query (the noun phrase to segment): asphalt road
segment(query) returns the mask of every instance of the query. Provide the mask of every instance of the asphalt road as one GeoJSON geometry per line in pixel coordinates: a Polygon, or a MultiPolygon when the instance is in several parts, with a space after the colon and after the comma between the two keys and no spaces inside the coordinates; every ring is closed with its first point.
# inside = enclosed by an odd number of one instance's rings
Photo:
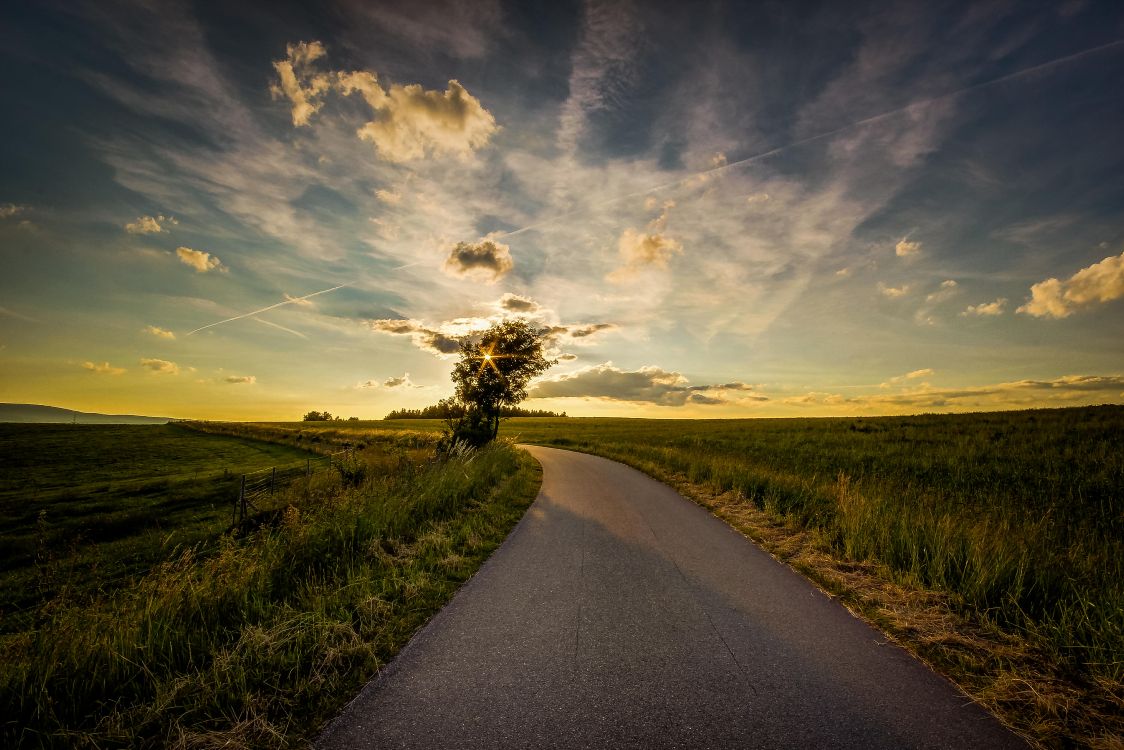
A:
{"type": "Polygon", "coordinates": [[[626,466],[596,457],[551,448],[527,447],[545,468],[541,493],[519,525],[471,581],[323,733],[319,748],[863,748],[1010,748],[1026,746],[947,682],[722,522],[667,487],[626,466]]]}

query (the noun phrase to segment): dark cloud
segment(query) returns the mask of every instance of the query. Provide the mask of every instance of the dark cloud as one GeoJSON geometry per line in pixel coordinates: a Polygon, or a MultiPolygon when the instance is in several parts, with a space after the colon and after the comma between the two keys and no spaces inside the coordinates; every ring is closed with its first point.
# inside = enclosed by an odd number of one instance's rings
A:
{"type": "Polygon", "coordinates": [[[460,344],[459,339],[427,327],[417,321],[404,319],[367,320],[367,324],[373,331],[395,335],[403,335],[410,336],[415,346],[421,349],[440,355],[456,354],[459,350],[460,344]]]}
{"type": "MultiPolygon", "coordinates": [[[[683,406],[687,404],[712,405],[729,403],[724,394],[729,391],[751,391],[751,386],[739,382],[720,385],[705,385],[689,386],[686,378],[679,373],[666,371],[654,366],[644,367],[634,371],[621,370],[608,362],[541,382],[530,391],[531,398],[594,398],[672,406],[683,406]]],[[[763,396],[750,396],[750,400],[769,400],[763,396]]]]}
{"type": "Polygon", "coordinates": [[[610,323],[599,323],[590,325],[570,327],[568,333],[571,338],[584,338],[602,331],[615,329],[617,325],[610,323]]]}
{"type": "Polygon", "coordinates": [[[511,312],[522,313],[529,313],[539,311],[540,305],[531,299],[510,293],[505,293],[500,299],[497,304],[500,309],[511,312]]]}
{"type": "Polygon", "coordinates": [[[452,248],[444,266],[445,271],[451,275],[475,278],[489,283],[493,283],[504,277],[514,266],[509,247],[504,244],[485,239],[475,243],[463,242],[458,243],[452,248]]]}

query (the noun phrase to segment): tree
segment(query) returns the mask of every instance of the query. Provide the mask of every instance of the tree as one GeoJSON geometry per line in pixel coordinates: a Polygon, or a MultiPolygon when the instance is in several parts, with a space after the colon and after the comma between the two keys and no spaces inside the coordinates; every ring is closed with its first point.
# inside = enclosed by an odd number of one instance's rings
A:
{"type": "Polygon", "coordinates": [[[544,372],[556,362],[544,357],[542,344],[548,330],[536,328],[522,320],[506,320],[492,326],[477,337],[462,339],[460,346],[460,358],[453,370],[452,378],[456,386],[456,400],[465,407],[463,415],[452,420],[453,437],[479,445],[495,438],[498,433],[501,409],[515,406],[527,397],[526,387],[531,379],[544,372]]]}
{"type": "Polygon", "coordinates": [[[333,419],[332,415],[327,411],[321,412],[315,411],[311,411],[305,414],[302,421],[332,421],[333,419]]]}

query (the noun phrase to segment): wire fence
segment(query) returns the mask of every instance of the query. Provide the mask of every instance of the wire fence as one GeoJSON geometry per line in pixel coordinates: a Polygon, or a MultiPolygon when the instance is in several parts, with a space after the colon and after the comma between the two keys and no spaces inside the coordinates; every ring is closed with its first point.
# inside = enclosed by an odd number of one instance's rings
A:
{"type": "Polygon", "coordinates": [[[238,496],[235,502],[232,520],[232,525],[237,525],[248,518],[250,511],[259,512],[263,510],[257,505],[299,480],[309,480],[316,473],[328,470],[351,458],[353,449],[348,448],[328,454],[309,458],[303,461],[242,474],[238,496]]]}

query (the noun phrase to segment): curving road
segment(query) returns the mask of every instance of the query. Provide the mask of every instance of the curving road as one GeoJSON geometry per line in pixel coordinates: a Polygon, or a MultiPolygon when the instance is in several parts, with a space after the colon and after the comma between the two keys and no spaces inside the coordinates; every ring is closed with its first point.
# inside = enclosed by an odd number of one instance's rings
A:
{"type": "Polygon", "coordinates": [[[475,576],[325,731],[317,745],[321,748],[875,748],[1022,748],[1026,746],[947,682],[719,520],[669,488],[628,467],[602,458],[550,448],[527,446],[545,469],[540,495],[515,530],[475,576]]]}

